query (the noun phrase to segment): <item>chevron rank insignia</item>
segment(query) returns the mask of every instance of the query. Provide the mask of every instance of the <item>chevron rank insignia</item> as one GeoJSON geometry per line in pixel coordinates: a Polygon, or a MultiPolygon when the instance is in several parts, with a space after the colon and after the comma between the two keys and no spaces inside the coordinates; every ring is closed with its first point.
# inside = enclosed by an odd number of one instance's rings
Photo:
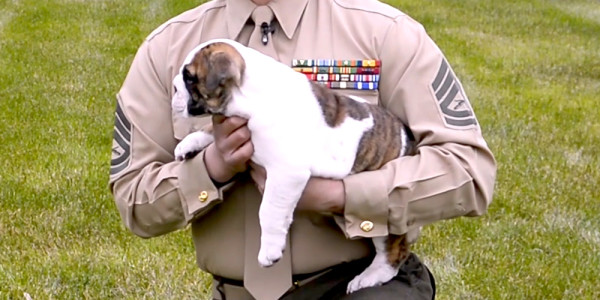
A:
{"type": "Polygon", "coordinates": [[[132,127],[131,124],[125,115],[119,102],[117,105],[115,116],[115,121],[113,137],[111,161],[110,175],[113,176],[127,168],[130,161],[131,131],[132,127]]]}
{"type": "Polygon", "coordinates": [[[438,71],[431,85],[434,97],[436,98],[442,118],[446,126],[455,128],[464,129],[471,128],[477,125],[477,121],[467,97],[466,96],[460,83],[445,59],[443,59],[438,71]]]}

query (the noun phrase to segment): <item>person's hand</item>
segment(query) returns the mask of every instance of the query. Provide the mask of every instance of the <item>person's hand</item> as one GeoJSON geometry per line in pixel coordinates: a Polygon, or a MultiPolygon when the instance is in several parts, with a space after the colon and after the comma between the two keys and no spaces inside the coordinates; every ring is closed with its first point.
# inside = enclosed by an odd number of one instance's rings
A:
{"type": "Polygon", "coordinates": [[[213,133],[215,142],[208,146],[204,158],[206,167],[209,175],[214,181],[222,183],[227,182],[238,173],[246,170],[250,159],[254,151],[253,145],[250,140],[250,132],[247,126],[247,120],[239,117],[225,117],[221,115],[215,115],[212,117],[213,127],[213,133]]]}
{"type": "MultiPolygon", "coordinates": [[[[344,185],[342,180],[338,180],[315,177],[311,177],[306,186],[299,202],[298,201],[297,209],[302,210],[343,214],[345,202],[345,192],[344,185]]],[[[261,194],[264,192],[265,185],[267,174],[266,170],[261,166],[254,163],[250,162],[250,174],[261,194]]]]}

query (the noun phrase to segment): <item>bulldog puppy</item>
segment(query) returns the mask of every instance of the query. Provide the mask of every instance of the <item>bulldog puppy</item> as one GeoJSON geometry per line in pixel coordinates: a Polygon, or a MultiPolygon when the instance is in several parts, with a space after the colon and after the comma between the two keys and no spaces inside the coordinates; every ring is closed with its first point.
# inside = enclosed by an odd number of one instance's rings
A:
{"type": "MultiPolygon", "coordinates": [[[[233,41],[220,39],[203,43],[190,52],[173,82],[176,91],[173,97],[173,109],[185,115],[196,116],[207,113],[246,118],[255,152],[250,160],[266,168],[267,178],[259,213],[261,232],[261,243],[258,260],[262,266],[270,266],[281,258],[295,207],[308,181],[311,176],[339,179],[353,173],[379,169],[387,162],[400,156],[412,154],[414,146],[400,120],[384,109],[358,98],[344,96],[310,81],[303,75],[261,53],[233,41]]],[[[410,242],[405,234],[373,238],[376,255],[371,265],[348,284],[348,293],[367,287],[379,285],[392,279],[410,253],[410,242]]],[[[210,132],[199,131],[186,136],[175,149],[175,157],[180,160],[191,157],[214,141],[210,132]]]]}

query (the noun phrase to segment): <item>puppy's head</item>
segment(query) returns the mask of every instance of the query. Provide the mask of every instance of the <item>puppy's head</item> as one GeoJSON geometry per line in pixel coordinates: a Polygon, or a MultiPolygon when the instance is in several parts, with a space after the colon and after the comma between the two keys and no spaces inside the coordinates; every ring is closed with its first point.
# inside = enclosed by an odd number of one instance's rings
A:
{"type": "Polygon", "coordinates": [[[233,88],[241,86],[241,82],[245,68],[245,63],[240,53],[232,46],[226,43],[218,42],[206,46],[196,53],[191,62],[183,67],[182,74],[186,88],[191,96],[186,107],[190,115],[200,115],[208,112],[212,114],[223,114],[225,109],[231,98],[233,88]]]}

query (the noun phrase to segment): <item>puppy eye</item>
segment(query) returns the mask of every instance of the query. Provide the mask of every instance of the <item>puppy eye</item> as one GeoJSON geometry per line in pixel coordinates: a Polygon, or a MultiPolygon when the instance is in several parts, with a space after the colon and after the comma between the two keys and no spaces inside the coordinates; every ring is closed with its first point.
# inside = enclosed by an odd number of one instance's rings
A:
{"type": "Polygon", "coordinates": [[[186,68],[184,68],[183,73],[184,82],[189,85],[194,84],[198,82],[198,79],[190,73],[190,71],[186,68]]]}

